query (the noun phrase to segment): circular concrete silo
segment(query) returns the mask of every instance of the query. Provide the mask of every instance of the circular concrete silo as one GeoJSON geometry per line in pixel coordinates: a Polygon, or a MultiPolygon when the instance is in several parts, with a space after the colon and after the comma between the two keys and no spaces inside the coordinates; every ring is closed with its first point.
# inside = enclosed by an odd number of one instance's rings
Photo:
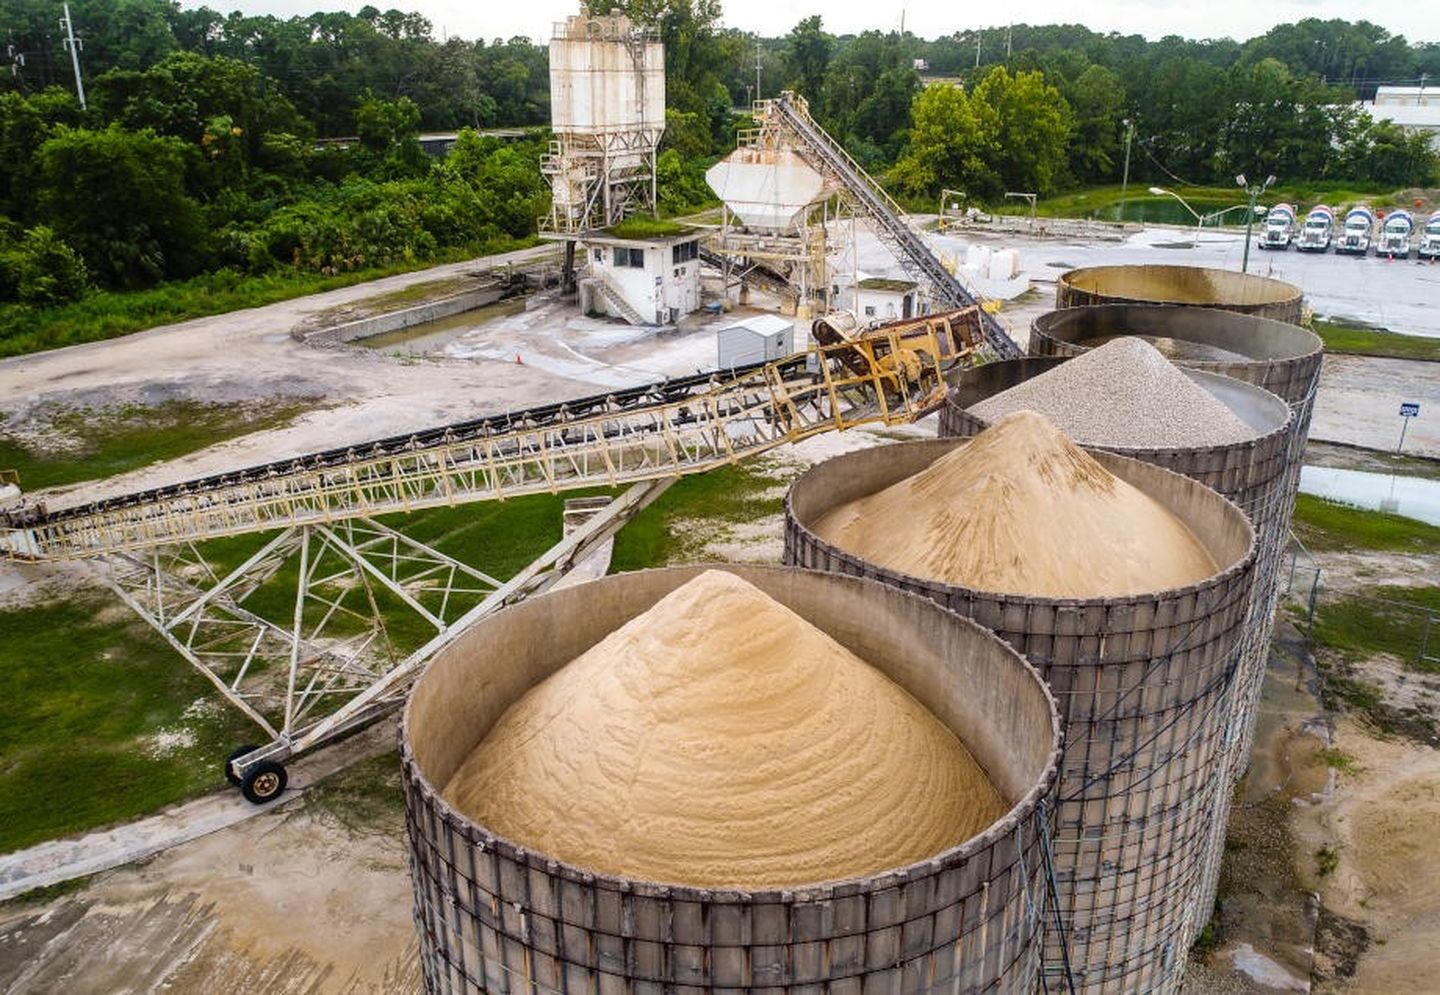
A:
{"type": "Polygon", "coordinates": [[[439,791],[510,705],[532,687],[708,568],[675,568],[614,576],[524,602],[476,624],[435,658],[411,694],[400,730],[415,911],[427,987],[431,992],[626,993],[698,992],[760,988],[777,993],[979,991],[1030,993],[1037,988],[1050,809],[1059,757],[1059,722],[1054,702],[1036,670],[996,636],[922,598],[864,580],[782,568],[724,567],[797,613],[894,680],[962,739],[1009,807],[1004,816],[979,835],[921,862],[862,877],[775,890],[731,891],[643,881],[588,871],[506,840],[453,809],[439,791]]]}
{"type": "Polygon", "coordinates": [[[914,475],[965,441],[937,440],[881,446],[836,457],[809,470],[794,483],[786,499],[785,560],[790,564],[868,578],[927,596],[999,633],[1042,671],[1059,703],[1066,744],[1057,791],[1057,824],[1054,842],[1059,917],[1064,927],[1048,931],[1045,962],[1053,991],[1066,988],[1057,974],[1068,964],[1078,991],[1099,992],[1171,991],[1178,985],[1194,933],[1194,890],[1201,885],[1217,793],[1230,788],[1219,765],[1227,694],[1236,668],[1248,609],[1254,562],[1254,532],[1241,510],[1206,486],[1161,468],[1104,452],[1092,453],[1106,469],[1154,499],[1188,526],[1221,568],[1214,576],[1186,587],[1134,596],[1082,599],[991,593],[879,567],[821,538],[814,525],[829,512],[914,475]]]}
{"type": "Polygon", "coordinates": [[[1303,296],[1298,287],[1275,279],[1214,268],[1173,265],[1114,265],[1081,268],[1066,272],[1057,280],[1056,306],[1061,309],[1085,305],[1128,303],[1147,303],[1207,307],[1258,315],[1297,324],[1303,316],[1303,296]]]}
{"type": "MultiPolygon", "coordinates": [[[[1246,706],[1238,726],[1234,769],[1237,777],[1245,768],[1251,746],[1277,592],[1277,570],[1287,546],[1291,520],[1323,359],[1323,342],[1313,332],[1284,322],[1204,308],[1181,308],[1144,305],[1113,305],[1073,308],[1044,314],[1033,322],[1029,347],[1033,357],[1074,357],[1119,337],[1140,336],[1158,346],[1180,367],[1220,374],[1265,388],[1289,404],[1293,413],[1285,445],[1284,472],[1268,504],[1268,521],[1262,524],[1257,589],[1259,625],[1254,637],[1259,646],[1254,666],[1246,670],[1237,697],[1246,706]]],[[[1207,480],[1248,509],[1246,500],[1207,480]]],[[[969,405],[976,402],[957,395],[957,402],[969,405]]],[[[1183,467],[1170,467],[1188,473],[1183,467]]]]}
{"type": "MultiPolygon", "coordinates": [[[[1278,595],[1278,579],[1288,542],[1291,518],[1323,361],[1323,341],[1308,329],[1268,318],[1206,308],[1129,304],[1072,307],[1043,314],[1033,321],[1029,348],[1032,357],[1074,357],[1122,336],[1142,336],[1180,366],[1227,376],[1266,388],[1290,405],[1292,414],[1285,450],[1283,475],[1273,486],[1273,495],[1266,505],[1269,519],[1261,530],[1255,589],[1254,623],[1248,641],[1246,665],[1237,679],[1232,716],[1231,776],[1237,781],[1246,769],[1253,742],[1278,595]]],[[[1207,910],[1213,905],[1223,852],[1224,828],[1222,824],[1213,843],[1206,882],[1199,892],[1200,909],[1207,910]]],[[[971,405],[980,399],[956,396],[958,402],[971,405]]]]}

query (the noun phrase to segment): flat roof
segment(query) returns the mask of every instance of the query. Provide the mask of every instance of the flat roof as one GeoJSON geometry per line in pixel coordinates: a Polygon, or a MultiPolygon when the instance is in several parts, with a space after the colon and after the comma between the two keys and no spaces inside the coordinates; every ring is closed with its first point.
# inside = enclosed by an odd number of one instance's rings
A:
{"type": "Polygon", "coordinates": [[[858,287],[863,290],[871,290],[901,293],[915,289],[918,285],[914,282],[887,278],[871,277],[859,281],[858,287]]]}

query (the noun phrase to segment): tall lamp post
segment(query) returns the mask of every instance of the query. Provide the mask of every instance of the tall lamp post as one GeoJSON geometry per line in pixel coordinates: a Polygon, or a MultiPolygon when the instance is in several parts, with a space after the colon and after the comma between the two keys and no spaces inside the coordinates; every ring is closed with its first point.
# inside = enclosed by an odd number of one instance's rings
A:
{"type": "Polygon", "coordinates": [[[1247,221],[1245,243],[1242,258],[1242,273],[1248,272],[1248,256],[1250,248],[1256,202],[1261,194],[1277,180],[1273,174],[1268,176],[1262,184],[1254,185],[1248,185],[1244,174],[1240,174],[1235,177],[1238,188],[1246,191],[1249,197],[1249,205],[1250,209],[1247,221]]]}

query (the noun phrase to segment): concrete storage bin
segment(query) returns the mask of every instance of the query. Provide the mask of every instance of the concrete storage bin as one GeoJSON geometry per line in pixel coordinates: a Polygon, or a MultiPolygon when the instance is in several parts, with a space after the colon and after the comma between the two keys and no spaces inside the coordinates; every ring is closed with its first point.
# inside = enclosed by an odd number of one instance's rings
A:
{"type": "Polygon", "coordinates": [[[1106,468],[1160,502],[1185,523],[1221,566],[1217,575],[1190,586],[1137,596],[1081,599],[987,592],[918,577],[871,563],[820,538],[813,525],[829,511],[915,474],[964,441],[935,440],[874,447],[828,460],[798,478],[786,500],[785,559],[790,564],[868,578],[924,595],[992,629],[1026,655],[1045,677],[1057,698],[1066,739],[1058,789],[1055,859],[1063,934],[1051,929],[1045,944],[1051,990],[1062,990],[1065,952],[1078,990],[1104,993],[1167,990],[1179,984],[1188,948],[1201,924],[1194,921],[1194,892],[1201,887],[1218,798],[1230,789],[1222,762],[1228,694],[1239,664],[1254,571],[1255,533],[1238,507],[1195,481],[1144,463],[1099,451],[1093,454],[1106,468]]]}
{"type": "Polygon", "coordinates": [[[739,892],[648,882],[586,871],[501,838],[448,806],[439,791],[507,707],[525,691],[707,568],[685,567],[614,576],[526,601],[478,623],[438,655],[410,695],[401,730],[415,911],[427,986],[431,992],[697,993],[739,988],[801,993],[972,991],[1031,993],[1037,984],[1049,810],[1059,753],[1059,722],[1054,702],[1035,669],[992,634],[922,598],[867,581],[780,568],[724,567],[795,611],[897,682],[961,737],[1010,807],[983,833],[926,861],[864,877],[772,891],[739,892]]]}
{"type": "Polygon", "coordinates": [[[1275,279],[1214,268],[1173,265],[1113,265],[1081,268],[1063,273],[1057,282],[1056,307],[1061,309],[1085,305],[1128,303],[1168,304],[1216,308],[1261,316],[1298,324],[1303,316],[1303,298],[1299,287],[1275,279]]]}

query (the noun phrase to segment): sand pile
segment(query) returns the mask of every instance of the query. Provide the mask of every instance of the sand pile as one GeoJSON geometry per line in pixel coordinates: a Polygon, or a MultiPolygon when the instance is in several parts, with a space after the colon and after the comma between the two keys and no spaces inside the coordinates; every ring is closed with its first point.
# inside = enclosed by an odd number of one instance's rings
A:
{"type": "Polygon", "coordinates": [[[970,407],[972,414],[991,422],[1018,410],[1032,410],[1044,414],[1079,444],[1134,448],[1187,448],[1233,444],[1254,439],[1258,434],[1223,403],[1167,360],[1153,345],[1138,337],[1120,337],[970,407]]]}
{"type": "Polygon", "coordinates": [[[442,794],[452,805],[498,834],[583,867],[650,880],[710,887],[775,887],[851,877],[923,859],[974,836],[1005,810],[992,785],[956,737],[903,689],[806,621],[735,575],[710,570],[679,588],[527,693],[508,710],[452,778],[442,794]]]}
{"type": "Polygon", "coordinates": [[[872,495],[833,509],[816,523],[815,532],[829,542],[886,568],[985,591],[1059,597],[1119,596],[1184,586],[1216,574],[1217,564],[1184,523],[1144,493],[1113,475],[1040,414],[1026,411],[1010,415],[914,475],[872,495]]]}

